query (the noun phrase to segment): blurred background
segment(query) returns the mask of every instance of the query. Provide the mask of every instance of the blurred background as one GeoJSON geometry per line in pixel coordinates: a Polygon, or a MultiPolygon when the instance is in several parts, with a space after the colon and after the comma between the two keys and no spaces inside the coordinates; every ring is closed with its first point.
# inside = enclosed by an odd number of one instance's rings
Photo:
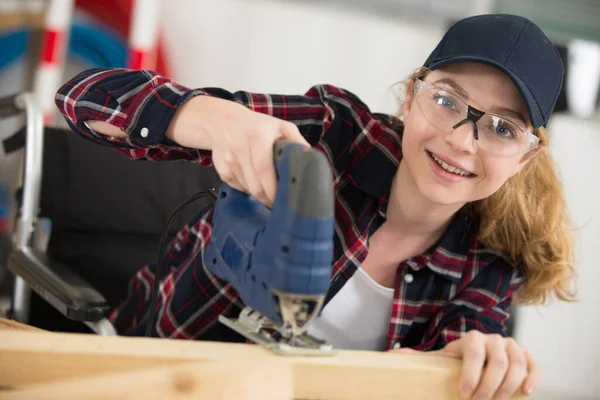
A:
{"type": "MultiPolygon", "coordinates": [[[[80,71],[93,67],[123,67],[154,69],[189,87],[216,86],[227,89],[277,93],[302,93],[315,83],[330,83],[354,91],[373,111],[394,112],[398,105],[398,82],[403,80],[424,61],[451,23],[466,16],[494,12],[506,12],[529,17],[543,29],[558,47],[566,66],[567,74],[556,112],[549,124],[551,145],[574,221],[581,228],[577,235],[577,265],[580,276],[579,303],[519,308],[512,322],[512,332],[518,341],[530,348],[542,365],[542,384],[534,399],[600,399],[600,383],[596,374],[600,367],[600,269],[595,252],[600,242],[600,182],[596,160],[600,147],[600,0],[179,0],[172,2],[153,0],[0,0],[0,97],[24,91],[35,91],[45,107],[45,126],[66,126],[53,109],[53,95],[60,85],[80,71]]],[[[11,277],[4,265],[10,249],[10,236],[15,208],[13,194],[18,184],[22,153],[0,146],[0,287],[0,310],[7,307],[11,277]]],[[[0,120],[0,142],[11,138],[23,125],[23,116],[0,120]]]]}

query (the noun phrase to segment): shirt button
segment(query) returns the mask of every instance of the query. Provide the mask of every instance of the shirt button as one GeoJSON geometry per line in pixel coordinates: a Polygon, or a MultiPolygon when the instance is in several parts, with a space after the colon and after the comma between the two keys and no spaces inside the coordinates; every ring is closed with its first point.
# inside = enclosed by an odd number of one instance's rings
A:
{"type": "Polygon", "coordinates": [[[401,346],[400,342],[397,342],[393,344],[393,349],[397,349],[401,348],[401,346]]]}
{"type": "Polygon", "coordinates": [[[414,279],[413,275],[408,273],[404,277],[404,281],[407,283],[411,283],[415,280],[414,279]]]}
{"type": "Polygon", "coordinates": [[[141,137],[146,138],[148,136],[149,132],[148,128],[145,127],[141,129],[140,133],[141,137]]]}

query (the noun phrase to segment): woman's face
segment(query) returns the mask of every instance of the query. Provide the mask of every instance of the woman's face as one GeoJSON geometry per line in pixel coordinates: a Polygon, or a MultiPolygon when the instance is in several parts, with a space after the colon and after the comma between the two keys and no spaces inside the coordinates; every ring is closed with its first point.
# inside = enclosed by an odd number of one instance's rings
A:
{"type": "MultiPolygon", "coordinates": [[[[508,179],[520,170],[537,151],[509,156],[499,156],[479,148],[473,132],[474,125],[470,121],[453,130],[442,132],[431,124],[411,97],[407,96],[403,111],[405,124],[402,147],[403,153],[403,161],[421,193],[433,203],[443,205],[460,204],[485,198],[497,191],[508,179]],[[453,173],[447,172],[450,166],[454,166],[453,173]]],[[[516,123],[532,133],[533,129],[529,120],[526,106],[516,87],[509,77],[496,68],[480,63],[457,63],[430,72],[424,80],[458,94],[471,106],[481,111],[492,112],[516,123]],[[502,109],[511,110],[522,116],[521,120],[511,113],[497,111],[502,109]],[[447,83],[438,83],[442,79],[447,83]]],[[[412,93],[412,83],[406,93],[412,93]]]]}

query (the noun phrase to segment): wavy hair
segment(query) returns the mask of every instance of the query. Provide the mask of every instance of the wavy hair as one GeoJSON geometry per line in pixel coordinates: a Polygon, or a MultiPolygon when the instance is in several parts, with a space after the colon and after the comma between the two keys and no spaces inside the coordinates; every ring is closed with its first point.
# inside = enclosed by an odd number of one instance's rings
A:
{"type": "MultiPolygon", "coordinates": [[[[541,151],[516,174],[510,178],[493,194],[487,198],[471,203],[480,220],[478,238],[484,246],[509,256],[520,268],[524,278],[523,284],[515,295],[515,300],[521,304],[537,305],[544,304],[552,297],[565,301],[575,301],[576,291],[575,285],[577,276],[574,264],[573,230],[562,187],[553,161],[548,149],[549,136],[545,127],[535,129],[534,134],[540,138],[541,151]]],[[[425,78],[430,71],[422,66],[409,77],[409,81],[425,78]]],[[[402,117],[401,106],[397,117],[402,117]]]]}

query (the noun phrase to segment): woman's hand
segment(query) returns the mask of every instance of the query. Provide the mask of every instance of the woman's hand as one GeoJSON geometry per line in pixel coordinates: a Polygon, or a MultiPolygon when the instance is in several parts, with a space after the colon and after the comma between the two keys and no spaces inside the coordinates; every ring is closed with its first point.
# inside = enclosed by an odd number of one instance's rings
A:
{"type": "MultiPolygon", "coordinates": [[[[459,358],[463,360],[461,373],[459,381],[459,392],[464,398],[483,399],[494,399],[501,400],[508,399],[520,390],[525,394],[530,395],[539,382],[539,366],[530,353],[511,338],[505,338],[496,334],[484,334],[472,329],[464,337],[449,343],[444,349],[423,353],[431,355],[441,355],[459,358]]],[[[402,353],[412,353],[417,351],[409,349],[390,350],[402,353]]]]}
{"type": "Polygon", "coordinates": [[[301,134],[295,124],[268,115],[255,112],[235,102],[207,96],[197,96],[187,102],[178,110],[167,131],[167,136],[180,145],[186,147],[207,149],[212,150],[212,158],[213,164],[221,179],[234,188],[250,194],[268,206],[272,205],[276,191],[276,175],[274,166],[273,151],[274,142],[279,139],[284,139],[310,146],[301,134]]]}

